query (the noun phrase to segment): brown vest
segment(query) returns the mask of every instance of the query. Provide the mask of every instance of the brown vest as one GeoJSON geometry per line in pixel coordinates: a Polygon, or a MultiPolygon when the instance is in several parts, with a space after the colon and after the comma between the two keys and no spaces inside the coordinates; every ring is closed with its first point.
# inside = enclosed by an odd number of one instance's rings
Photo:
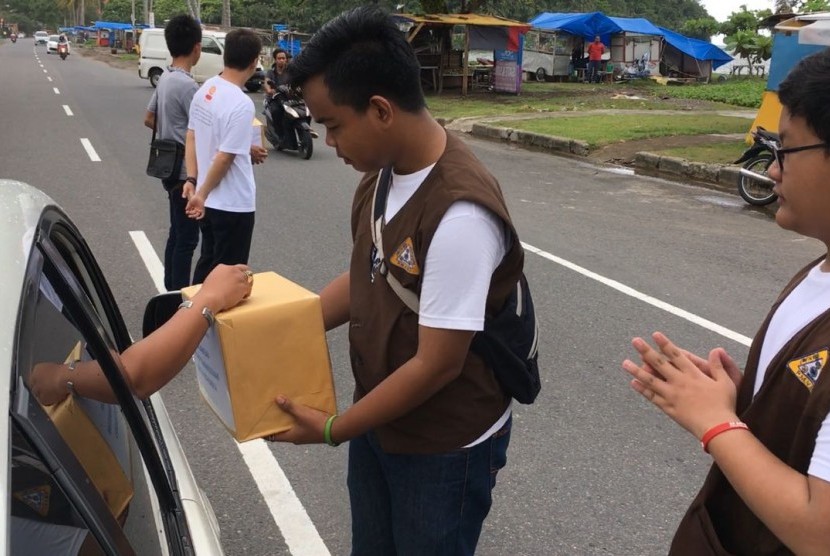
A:
{"type": "MultiPolygon", "coordinates": [[[[383,230],[383,242],[386,266],[405,287],[419,294],[424,262],[433,236],[445,212],[455,201],[466,200],[484,206],[501,218],[512,237],[512,247],[494,273],[487,301],[488,314],[500,308],[522,273],[523,251],[511,222],[499,185],[461,140],[448,133],[446,149],[422,184],[383,230]]],[[[416,354],[418,344],[418,315],[409,310],[389,286],[384,277],[372,269],[373,244],[371,231],[372,201],[378,173],[365,175],[355,194],[352,216],[353,248],[350,271],[350,340],[352,368],[356,383],[354,398],[356,402],[416,354]]],[[[491,369],[487,368],[478,356],[470,351],[459,376],[413,411],[375,430],[383,449],[390,453],[440,453],[457,449],[475,440],[505,412],[509,401],[497,382],[491,369]]]]}
{"type": "MultiPolygon", "coordinates": [[[[830,310],[823,313],[793,337],[771,361],[761,387],[754,399],[752,394],[763,340],[773,314],[785,298],[816,264],[820,258],[800,271],[790,282],[776,301],[753,341],[748,357],[746,370],[738,393],[737,413],[759,440],[777,457],[800,473],[806,474],[820,427],[830,408],[830,365],[825,364],[811,391],[802,381],[809,382],[799,375],[807,372],[811,355],[822,353],[825,358],[830,345],[830,310]]],[[[670,554],[674,556],[737,555],[767,556],[793,554],[752,512],[737,494],[715,463],[711,468],[703,486],[682,520],[671,546],[670,554]]]]}

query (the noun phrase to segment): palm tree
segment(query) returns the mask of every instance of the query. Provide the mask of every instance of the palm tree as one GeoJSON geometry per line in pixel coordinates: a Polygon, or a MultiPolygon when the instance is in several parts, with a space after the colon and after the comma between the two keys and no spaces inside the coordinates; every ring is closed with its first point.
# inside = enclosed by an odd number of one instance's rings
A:
{"type": "Polygon", "coordinates": [[[222,6],[221,25],[224,27],[230,27],[231,25],[230,0],[222,0],[222,6]]]}

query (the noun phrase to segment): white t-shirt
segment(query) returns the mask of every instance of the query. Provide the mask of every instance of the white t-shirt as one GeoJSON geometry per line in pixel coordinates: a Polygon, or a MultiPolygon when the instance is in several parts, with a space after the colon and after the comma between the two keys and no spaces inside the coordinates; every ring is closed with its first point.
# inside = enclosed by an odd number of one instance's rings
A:
{"type": "MultiPolygon", "coordinates": [[[[482,206],[466,201],[459,201],[452,204],[445,213],[435,232],[424,263],[419,308],[419,325],[435,328],[475,331],[483,330],[486,301],[493,273],[507,253],[509,237],[499,217],[482,206]]],[[[393,173],[385,213],[386,222],[390,222],[417,190],[434,165],[412,174],[404,175],[393,173]]],[[[473,446],[487,439],[500,429],[510,416],[511,406],[481,437],[466,447],[473,446]]]]}
{"type": "MultiPolygon", "coordinates": [[[[771,361],[793,336],[830,307],[830,273],[820,271],[820,261],[783,301],[776,311],[771,320],[762,346],[754,388],[753,395],[757,394],[763,382],[766,371],[771,361]]],[[[830,482],[830,414],[824,420],[819,431],[809,467],[808,474],[830,482]]],[[[830,372],[826,369],[822,372],[830,372]]]]}
{"type": "Polygon", "coordinates": [[[254,103],[240,88],[219,76],[215,76],[204,83],[194,96],[191,104],[188,129],[194,130],[198,171],[197,190],[201,187],[216,154],[222,152],[237,155],[221,182],[208,196],[205,207],[233,212],[255,212],[256,189],[250,153],[252,142],[252,128],[255,112],[254,103]]]}

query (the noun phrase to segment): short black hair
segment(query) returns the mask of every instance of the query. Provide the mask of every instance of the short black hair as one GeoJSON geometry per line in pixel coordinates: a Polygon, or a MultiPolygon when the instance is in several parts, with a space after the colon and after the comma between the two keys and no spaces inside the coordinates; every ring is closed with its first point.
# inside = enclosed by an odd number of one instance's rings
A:
{"type": "Polygon", "coordinates": [[[780,103],[789,111],[790,115],[803,118],[809,127],[822,142],[830,143],[830,47],[802,59],[789,73],[779,86],[778,95],[780,103]]]}
{"type": "Polygon", "coordinates": [[[202,30],[198,22],[193,17],[183,14],[171,18],[165,27],[164,34],[168,50],[173,58],[190,55],[193,51],[196,45],[202,42],[202,30]]]}
{"type": "Polygon", "coordinates": [[[289,57],[287,51],[282,48],[278,48],[273,49],[272,55],[272,59],[276,59],[276,57],[279,53],[283,53],[286,54],[286,58],[288,58],[289,57]]]}
{"type": "Polygon", "coordinates": [[[292,61],[287,70],[292,87],[300,87],[313,76],[321,75],[333,102],[338,105],[346,105],[361,113],[368,109],[370,97],[380,95],[392,101],[405,111],[416,112],[424,108],[426,104],[420,82],[420,66],[411,46],[388,12],[376,6],[364,6],[343,13],[327,23],[311,38],[303,49],[292,61]]]}
{"type": "Polygon", "coordinates": [[[232,69],[241,70],[245,70],[259,57],[262,47],[261,39],[252,31],[248,29],[236,29],[231,31],[226,35],[225,42],[225,49],[223,55],[223,61],[225,66],[232,69]]]}

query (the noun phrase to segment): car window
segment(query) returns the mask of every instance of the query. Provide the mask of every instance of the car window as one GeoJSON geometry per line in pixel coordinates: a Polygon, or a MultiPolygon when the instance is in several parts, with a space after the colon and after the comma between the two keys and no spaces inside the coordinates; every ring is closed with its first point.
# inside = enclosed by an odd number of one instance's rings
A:
{"type": "Polygon", "coordinates": [[[51,35],[50,37],[49,35],[49,40],[52,41],[56,41],[56,43],[59,39],[59,36],[57,35],[51,35]]]}
{"type": "Polygon", "coordinates": [[[26,439],[17,426],[12,426],[11,431],[11,490],[9,527],[11,539],[11,554],[82,554],[91,556],[104,555],[104,551],[62,488],[56,481],[47,463],[26,439]]]}
{"type": "MultiPolygon", "coordinates": [[[[18,378],[14,401],[15,410],[23,423],[28,423],[39,447],[56,459],[65,473],[64,481],[76,488],[74,504],[85,509],[84,519],[99,540],[106,545],[118,545],[118,553],[154,554],[162,552],[161,526],[153,494],[153,483],[148,479],[134,429],[128,424],[124,411],[138,408],[143,422],[149,422],[143,403],[136,400],[129,406],[105,403],[74,396],[68,383],[65,399],[49,405],[41,404],[32,393],[32,384],[54,376],[66,364],[95,358],[103,368],[120,369],[119,350],[123,350],[128,342],[122,320],[116,309],[107,305],[111,295],[85,245],[70,226],[53,225],[41,251],[35,251],[30,262],[29,284],[21,304],[21,323],[18,336],[18,378]],[[95,322],[94,328],[84,323],[95,322]]],[[[12,481],[17,471],[12,468],[12,481]]]]}
{"type": "Polygon", "coordinates": [[[207,37],[203,37],[202,42],[202,53],[218,54],[221,55],[222,51],[216,42],[211,38],[207,37]]]}

